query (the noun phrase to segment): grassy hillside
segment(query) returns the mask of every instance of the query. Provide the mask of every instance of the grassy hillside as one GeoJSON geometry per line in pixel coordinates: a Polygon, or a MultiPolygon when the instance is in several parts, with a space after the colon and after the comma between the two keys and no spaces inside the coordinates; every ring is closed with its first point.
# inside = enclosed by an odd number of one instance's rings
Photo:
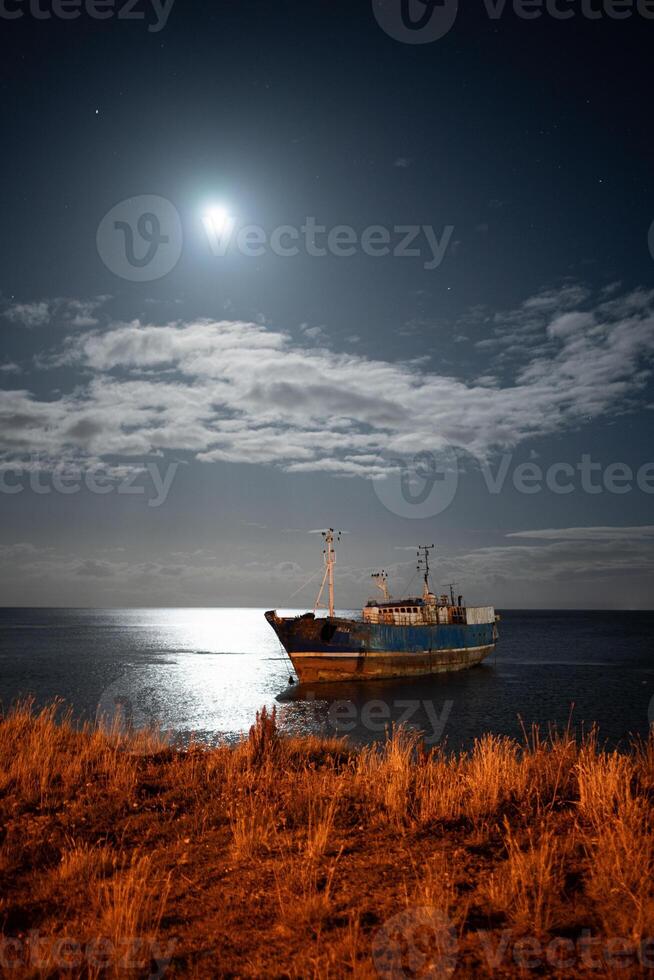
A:
{"type": "Polygon", "coordinates": [[[535,730],[523,745],[488,734],[467,754],[425,753],[416,735],[396,730],[382,746],[357,750],[335,740],[282,738],[265,712],[238,747],[172,749],[152,735],[77,729],[53,707],[37,714],[24,704],[0,719],[0,972],[13,976],[76,976],[385,977],[641,975],[654,969],[654,737],[623,754],[602,752],[595,734],[578,743],[570,734],[543,738],[535,730]]]}

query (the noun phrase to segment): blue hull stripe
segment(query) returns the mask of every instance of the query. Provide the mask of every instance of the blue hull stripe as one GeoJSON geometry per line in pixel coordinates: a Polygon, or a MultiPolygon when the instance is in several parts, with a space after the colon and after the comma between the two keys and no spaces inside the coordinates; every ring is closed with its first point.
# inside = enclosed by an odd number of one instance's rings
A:
{"type": "Polygon", "coordinates": [[[358,654],[364,651],[398,653],[407,653],[445,650],[450,651],[491,645],[495,643],[494,624],[469,624],[455,625],[451,624],[402,626],[365,623],[352,621],[346,629],[338,628],[333,632],[328,641],[323,641],[316,629],[311,636],[299,628],[279,628],[279,634],[288,652],[311,652],[315,653],[348,652],[358,654]]]}

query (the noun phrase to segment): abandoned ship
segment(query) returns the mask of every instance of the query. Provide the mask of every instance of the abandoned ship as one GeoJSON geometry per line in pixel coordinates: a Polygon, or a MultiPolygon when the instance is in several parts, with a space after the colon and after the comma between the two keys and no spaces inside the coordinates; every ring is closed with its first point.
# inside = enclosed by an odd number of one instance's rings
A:
{"type": "Polygon", "coordinates": [[[324,575],[313,612],[291,617],[280,617],[273,609],[264,616],[277,635],[302,683],[378,679],[424,675],[464,669],[480,663],[494,650],[498,639],[497,622],[499,618],[492,606],[466,607],[460,594],[456,598],[451,586],[449,594],[436,595],[431,590],[430,581],[429,554],[434,545],[418,548],[418,568],[423,574],[422,595],[394,598],[389,594],[386,572],[379,572],[372,576],[382,594],[381,600],[371,599],[363,609],[360,618],[345,618],[334,614],[334,567],[336,559],[333,528],[323,532],[324,575]],[[327,616],[316,616],[326,585],[329,597],[327,616]]]}

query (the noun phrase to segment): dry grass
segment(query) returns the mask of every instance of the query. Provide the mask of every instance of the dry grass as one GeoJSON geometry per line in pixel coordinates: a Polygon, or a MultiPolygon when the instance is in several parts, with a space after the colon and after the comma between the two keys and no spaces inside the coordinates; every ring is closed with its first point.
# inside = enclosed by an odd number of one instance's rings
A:
{"type": "Polygon", "coordinates": [[[117,857],[115,852],[110,848],[101,844],[94,846],[87,843],[77,844],[72,840],[70,849],[62,851],[60,864],[54,867],[52,874],[54,878],[64,885],[69,883],[84,882],[90,885],[99,883],[102,878],[110,874],[116,865],[117,857]]]}
{"type": "Polygon", "coordinates": [[[652,831],[652,808],[640,798],[621,804],[619,811],[608,817],[602,826],[596,826],[584,845],[588,864],[587,892],[593,902],[596,913],[605,930],[611,929],[638,942],[653,935],[654,897],[652,893],[652,883],[654,879],[654,835],[652,831]]]}
{"type": "Polygon", "coordinates": [[[539,937],[548,932],[554,923],[555,910],[561,899],[564,839],[557,835],[556,826],[543,824],[536,828],[529,827],[522,841],[518,833],[505,821],[503,838],[507,859],[490,875],[486,891],[490,902],[496,909],[507,914],[516,928],[522,932],[532,932],[539,937]]]}
{"type": "Polygon", "coordinates": [[[128,862],[118,869],[107,883],[102,885],[99,894],[100,931],[103,936],[107,936],[114,945],[118,945],[125,937],[153,937],[158,933],[170,889],[171,871],[164,875],[158,872],[152,855],[140,855],[136,849],[128,862]]]}
{"type": "Polygon", "coordinates": [[[398,729],[381,745],[356,750],[337,740],[281,738],[273,714],[260,713],[248,738],[232,748],[174,750],[153,734],[75,728],[60,704],[39,713],[22,704],[0,719],[0,973],[17,977],[93,977],[167,975],[188,977],[372,977],[397,975],[426,976],[450,963],[453,937],[457,947],[455,976],[525,975],[521,942],[540,947],[541,972],[580,977],[588,974],[578,942],[591,936],[596,976],[616,973],[610,950],[623,943],[621,977],[645,972],[636,950],[654,935],[654,736],[625,753],[603,751],[593,731],[585,740],[533,730],[521,743],[488,734],[467,753],[425,752],[416,735],[398,729]],[[554,963],[551,942],[566,945],[565,969],[554,963]]]}
{"type": "Polygon", "coordinates": [[[247,859],[270,850],[271,844],[275,837],[276,825],[276,811],[270,804],[253,794],[238,795],[228,809],[229,824],[232,834],[231,852],[235,860],[247,859]]]}

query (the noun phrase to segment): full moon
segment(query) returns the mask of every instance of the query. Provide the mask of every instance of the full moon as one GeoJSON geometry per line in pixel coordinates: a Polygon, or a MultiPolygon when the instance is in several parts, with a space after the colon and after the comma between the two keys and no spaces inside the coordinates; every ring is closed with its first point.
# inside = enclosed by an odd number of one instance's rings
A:
{"type": "Polygon", "coordinates": [[[231,230],[234,220],[225,206],[221,205],[215,205],[206,209],[203,215],[203,222],[208,235],[213,238],[221,238],[231,230]]]}

